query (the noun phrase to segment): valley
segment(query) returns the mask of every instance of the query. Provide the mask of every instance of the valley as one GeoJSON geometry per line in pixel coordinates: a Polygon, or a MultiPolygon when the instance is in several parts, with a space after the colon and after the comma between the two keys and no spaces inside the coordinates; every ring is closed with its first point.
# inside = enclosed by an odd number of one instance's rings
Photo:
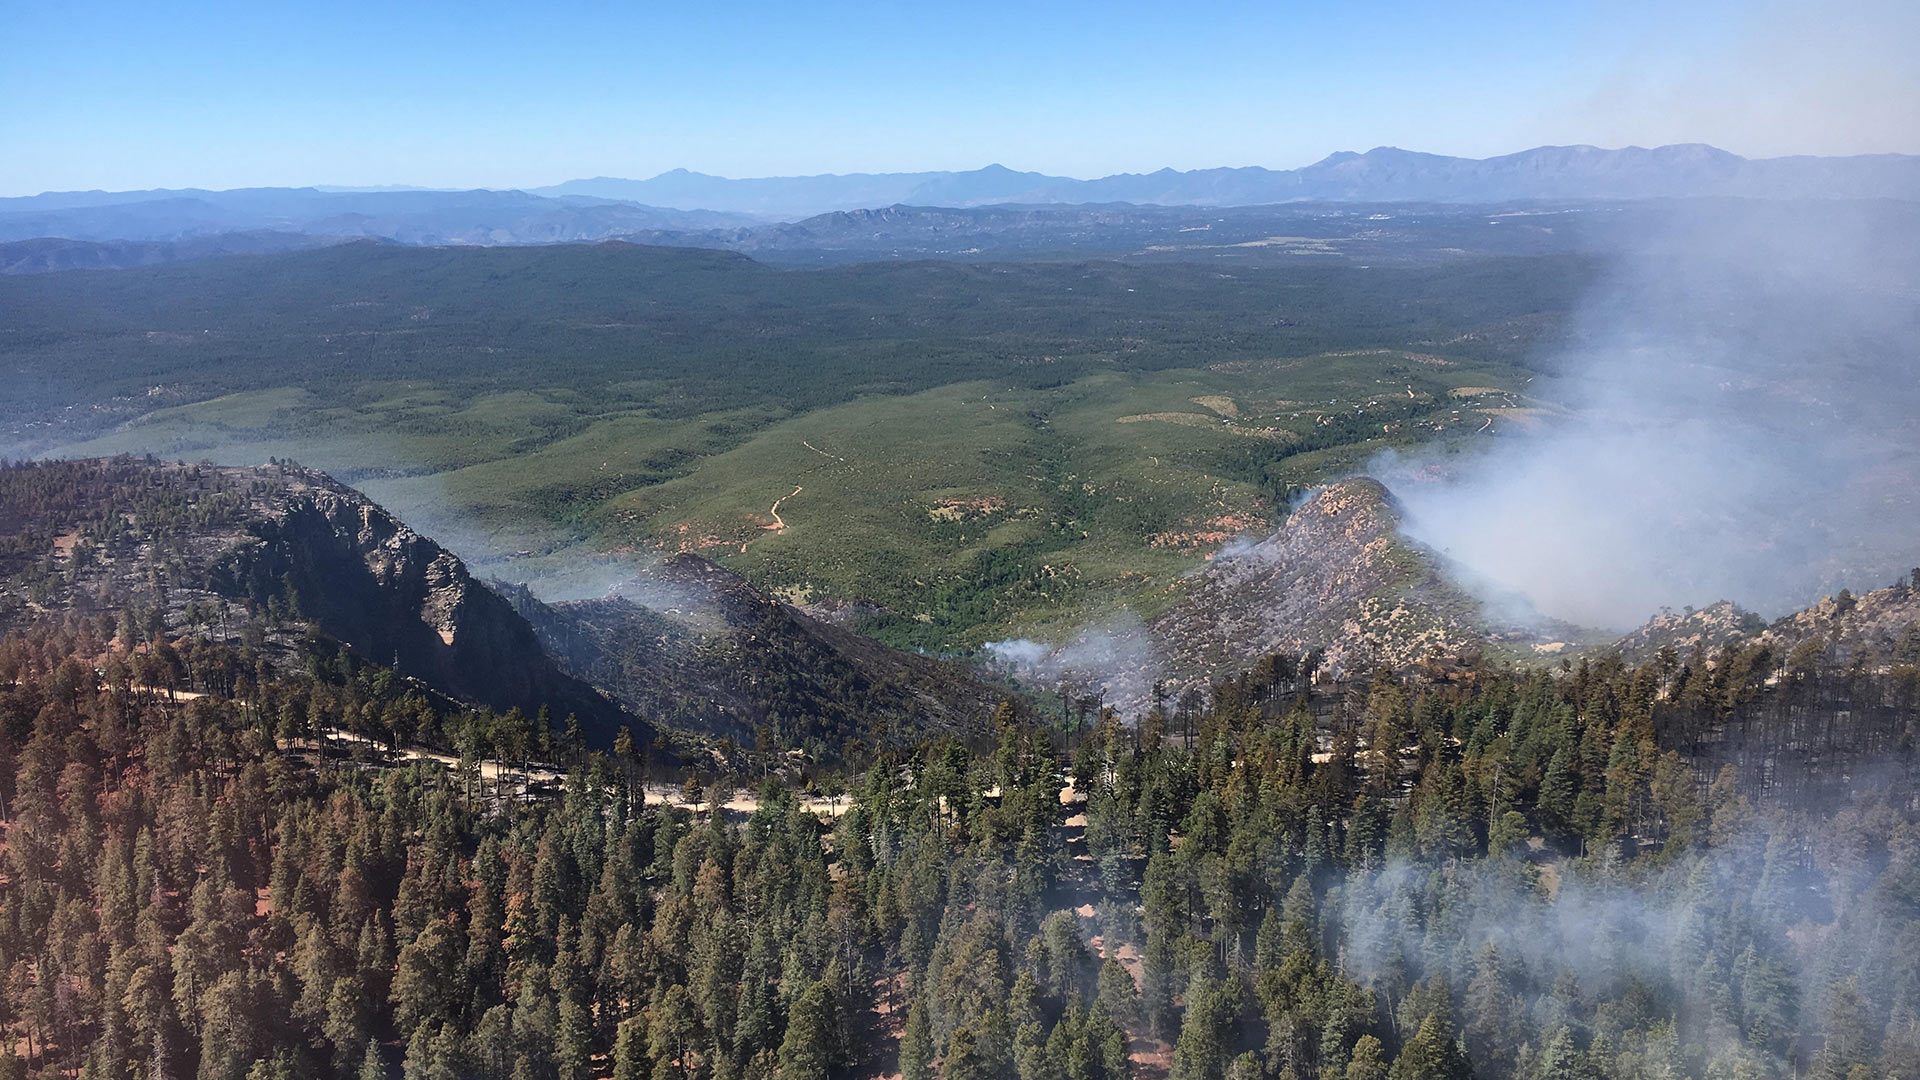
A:
{"type": "Polygon", "coordinates": [[[0,306],[13,326],[0,351],[29,366],[4,423],[16,454],[94,455],[127,452],[236,464],[293,459],[341,477],[460,551],[480,570],[561,598],[587,596],[661,556],[692,551],[897,646],[966,654],[998,638],[1062,634],[1122,609],[1155,616],[1172,585],[1230,538],[1271,528],[1290,494],[1358,467],[1381,448],[1488,435],[1480,391],[1517,406],[1553,381],[1522,363],[1547,341],[1590,268],[1567,259],[1493,259],[1462,270],[1253,269],[1228,275],[1181,264],[900,265],[780,273],[723,253],[615,246],[459,251],[354,246],[95,276],[51,275],[0,281],[0,306]]]}

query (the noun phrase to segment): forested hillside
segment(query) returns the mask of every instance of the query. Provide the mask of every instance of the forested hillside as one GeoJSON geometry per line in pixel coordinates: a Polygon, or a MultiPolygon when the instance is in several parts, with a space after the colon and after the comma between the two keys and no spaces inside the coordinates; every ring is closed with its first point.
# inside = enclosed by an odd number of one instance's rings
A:
{"type": "Polygon", "coordinates": [[[370,665],[278,672],[240,647],[192,646],[191,677],[164,684],[106,614],[47,622],[0,644],[0,793],[6,817],[0,907],[5,1075],[280,1077],[929,1077],[1610,1080],[1808,1076],[1832,1080],[1911,1075],[1920,1065],[1920,862],[1912,763],[1919,639],[1807,652],[1778,675],[1747,646],[1517,675],[1478,669],[1437,684],[1389,677],[1318,690],[1288,657],[1131,730],[1105,718],[1088,727],[1008,707],[987,739],[884,749],[842,777],[771,775],[747,813],[643,802],[636,779],[645,748],[623,737],[610,755],[526,720],[438,704],[370,665]],[[1725,729],[1789,696],[1815,722],[1752,738],[1743,761],[1704,775],[1662,731],[1725,729]],[[1817,799],[1770,764],[1812,747],[1835,782],[1817,799]],[[442,746],[451,762],[400,756],[386,746],[442,746]],[[823,808],[795,796],[804,781],[833,796],[823,808]],[[330,729],[371,736],[347,754],[330,729]],[[1872,715],[1872,742],[1856,739],[1855,717],[1872,715]]]}

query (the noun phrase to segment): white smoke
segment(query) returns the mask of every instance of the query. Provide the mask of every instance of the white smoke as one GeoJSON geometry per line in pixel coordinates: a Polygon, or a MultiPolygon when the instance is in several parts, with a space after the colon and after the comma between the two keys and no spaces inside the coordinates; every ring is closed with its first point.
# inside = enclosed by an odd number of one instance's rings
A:
{"type": "Polygon", "coordinates": [[[1728,600],[1774,615],[1840,587],[1880,586],[1920,562],[1920,234],[1920,205],[1887,203],[1761,204],[1694,203],[1670,206],[1655,227],[1627,241],[1574,317],[1564,346],[1544,366],[1562,377],[1557,395],[1573,413],[1536,434],[1510,430],[1485,454],[1432,455],[1418,462],[1382,462],[1382,477],[1405,508],[1409,535],[1449,556],[1493,589],[1521,594],[1547,615],[1601,628],[1634,626],[1661,608],[1728,600]]]}
{"type": "Polygon", "coordinates": [[[1149,701],[1153,683],[1163,675],[1164,663],[1146,626],[1138,617],[1129,612],[1088,627],[1058,645],[1022,638],[988,642],[984,648],[993,661],[1024,682],[1051,690],[1066,688],[1083,693],[1096,692],[1102,702],[1134,711],[1149,701]]]}
{"type": "Polygon", "coordinates": [[[1051,647],[1032,639],[1021,638],[986,642],[985,649],[994,662],[1005,665],[1016,671],[1033,670],[1046,661],[1052,651],[1051,647]]]}

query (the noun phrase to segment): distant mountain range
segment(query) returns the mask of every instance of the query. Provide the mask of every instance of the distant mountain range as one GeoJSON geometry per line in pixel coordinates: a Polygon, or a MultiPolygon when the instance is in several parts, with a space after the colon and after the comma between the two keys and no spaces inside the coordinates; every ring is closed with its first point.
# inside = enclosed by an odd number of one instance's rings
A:
{"type": "Polygon", "coordinates": [[[584,179],[532,190],[540,195],[597,197],[675,207],[695,207],[788,219],[826,212],[893,205],[964,207],[992,204],[1111,203],[1211,206],[1242,206],[1298,201],[1411,202],[1507,202],[1519,200],[1615,200],[1703,196],[1779,198],[1920,198],[1920,157],[1902,155],[1749,159],[1702,144],[1653,148],[1542,147],[1488,159],[1460,158],[1381,147],[1364,153],[1340,152],[1301,169],[1225,168],[1113,175],[1089,181],[1013,170],[997,164],[970,171],[730,179],[677,169],[646,180],[584,179]]]}
{"type": "Polygon", "coordinates": [[[62,192],[0,200],[0,245],[54,239],[114,247],[38,246],[0,250],[0,272],[141,265],[209,255],[305,247],[315,238],[377,238],[415,246],[566,243],[628,238],[650,243],[806,253],[790,261],[909,253],[923,257],[1004,249],[996,237],[1012,227],[1023,250],[1072,248],[1096,233],[1159,244],[1158,231],[1210,228],[1213,222],[1141,218],[1134,208],[1278,208],[1293,204],[1422,204],[1458,207],[1535,202],[1570,203],[1687,198],[1844,199],[1920,200],[1920,156],[1749,159],[1699,144],[1654,148],[1545,147],[1489,159],[1468,159],[1381,148],[1362,154],[1342,152],[1300,169],[1230,168],[1126,174],[1085,181],[993,166],[970,171],[728,179],[678,169],[646,180],[591,178],[528,191],[287,188],[62,192]],[[989,219],[977,214],[986,207],[1031,207],[1037,212],[989,219]],[[1091,219],[1063,221],[1061,208],[1103,208],[1091,219]],[[928,207],[975,213],[973,217],[928,218],[928,207]]]}
{"type": "Polygon", "coordinates": [[[66,192],[0,200],[0,242],[50,237],[89,241],[171,241],[236,232],[275,232],[346,238],[371,237],[413,244],[480,244],[577,242],[646,230],[708,229],[752,224],[756,219],[737,214],[669,209],[594,198],[544,196],[517,191],[325,191],[314,188],[256,188],[215,191],[193,189],[122,192],[66,192]]]}

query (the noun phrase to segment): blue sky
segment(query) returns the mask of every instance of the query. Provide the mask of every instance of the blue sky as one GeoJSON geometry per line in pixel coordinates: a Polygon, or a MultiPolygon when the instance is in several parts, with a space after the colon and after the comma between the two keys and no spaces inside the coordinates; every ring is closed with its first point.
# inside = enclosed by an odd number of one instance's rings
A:
{"type": "Polygon", "coordinates": [[[1301,166],[1332,151],[1386,145],[1483,157],[1550,142],[1619,145],[1703,140],[1746,154],[1920,151],[1920,5],[1908,0],[1474,3],[1051,3],[1001,4],[605,3],[53,4],[0,0],[0,194],[87,188],[348,184],[516,187],[594,175],[645,176],[678,166],[727,175],[973,168],[990,162],[1072,176],[1222,165],[1301,166]]]}

